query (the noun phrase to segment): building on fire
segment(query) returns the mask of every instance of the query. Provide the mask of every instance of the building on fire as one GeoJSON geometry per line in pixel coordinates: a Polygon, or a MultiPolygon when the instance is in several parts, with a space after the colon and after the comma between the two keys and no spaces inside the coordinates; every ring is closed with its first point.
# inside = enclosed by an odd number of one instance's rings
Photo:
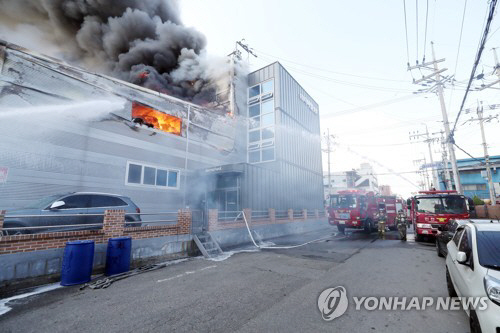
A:
{"type": "Polygon", "coordinates": [[[239,211],[245,207],[257,210],[274,209],[321,209],[323,205],[319,112],[318,104],[278,62],[248,74],[248,87],[237,88],[246,90],[245,107],[238,108],[239,112],[227,111],[227,101],[218,101],[202,106],[107,76],[94,73],[0,40],[0,208],[9,210],[24,206],[44,196],[75,191],[110,192],[128,196],[144,211],[173,211],[187,206],[197,209],[217,208],[224,211],[239,211]]]}

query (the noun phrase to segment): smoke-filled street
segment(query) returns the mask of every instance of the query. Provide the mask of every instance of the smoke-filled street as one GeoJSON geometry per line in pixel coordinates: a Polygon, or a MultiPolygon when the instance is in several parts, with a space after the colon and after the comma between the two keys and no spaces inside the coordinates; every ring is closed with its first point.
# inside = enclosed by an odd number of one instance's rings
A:
{"type": "Polygon", "coordinates": [[[256,251],[248,246],[249,252],[238,252],[222,262],[195,258],[155,271],[132,277],[116,282],[106,289],[80,291],[77,287],[55,290],[42,295],[12,302],[13,310],[0,317],[2,332],[86,332],[90,331],[127,332],[156,332],[160,331],[201,332],[311,331],[404,332],[411,326],[413,332],[469,332],[466,314],[462,310],[440,311],[429,309],[422,311],[356,311],[351,296],[447,296],[444,272],[444,260],[436,256],[433,244],[417,244],[410,238],[406,243],[396,239],[395,232],[388,233],[385,240],[378,239],[374,232],[370,237],[357,231],[348,238],[333,234],[333,228],[328,227],[321,231],[306,235],[273,239],[276,244],[293,244],[328,235],[330,239],[295,249],[256,251]],[[347,291],[350,302],[347,312],[331,322],[323,321],[317,305],[318,296],[325,288],[343,286],[347,291]]]}

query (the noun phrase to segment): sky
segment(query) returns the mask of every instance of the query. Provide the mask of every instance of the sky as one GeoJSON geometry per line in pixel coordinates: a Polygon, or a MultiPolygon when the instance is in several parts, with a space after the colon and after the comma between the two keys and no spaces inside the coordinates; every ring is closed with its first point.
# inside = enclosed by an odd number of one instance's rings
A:
{"type": "MultiPolygon", "coordinates": [[[[415,172],[419,167],[412,161],[425,159],[428,164],[430,159],[427,144],[409,140],[409,132],[425,132],[426,124],[431,134],[443,130],[442,115],[439,100],[435,93],[413,93],[424,87],[412,83],[413,78],[418,79],[431,72],[427,70],[407,71],[407,64],[432,60],[431,41],[434,45],[437,59],[446,58],[438,66],[448,69],[442,75],[453,75],[457,83],[452,85],[447,82],[444,96],[449,119],[452,127],[462,102],[485,24],[488,5],[487,1],[437,0],[332,1],[268,0],[181,0],[181,14],[184,24],[194,27],[207,36],[209,53],[224,56],[233,51],[236,41],[244,39],[258,56],[248,58],[251,71],[279,60],[319,104],[322,134],[329,129],[338,144],[331,156],[331,168],[333,172],[350,170],[365,162],[371,162],[380,184],[389,184],[397,194],[406,196],[419,189],[415,187],[421,178],[415,172]],[[405,27],[404,3],[406,7],[407,31],[405,27]],[[408,53],[406,39],[406,30],[408,35],[408,53]]],[[[463,123],[476,113],[462,114],[455,135],[457,145],[476,157],[484,156],[478,122],[463,123]]],[[[491,24],[490,33],[476,74],[485,73],[485,83],[494,82],[497,78],[493,73],[494,60],[492,48],[500,46],[500,18],[496,14],[491,24]]],[[[500,103],[499,84],[493,88],[470,92],[464,108],[475,110],[479,100],[489,105],[500,103]]],[[[490,155],[500,155],[500,124],[496,120],[484,124],[490,155]]],[[[441,160],[441,144],[435,143],[432,147],[434,161],[441,160]]],[[[485,116],[498,114],[498,110],[485,110],[485,116]]],[[[457,158],[467,158],[466,153],[456,150],[457,158]]],[[[322,165],[327,170],[326,155],[322,165]]],[[[482,84],[482,80],[474,80],[475,85],[482,84]]]]}

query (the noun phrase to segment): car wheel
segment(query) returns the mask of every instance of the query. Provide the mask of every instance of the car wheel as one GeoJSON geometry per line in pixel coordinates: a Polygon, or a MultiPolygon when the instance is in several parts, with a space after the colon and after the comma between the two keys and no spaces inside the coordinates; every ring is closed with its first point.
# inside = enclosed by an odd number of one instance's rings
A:
{"type": "Polygon", "coordinates": [[[345,226],[343,225],[337,225],[338,230],[341,234],[345,234],[345,226]]]}
{"type": "Polygon", "coordinates": [[[478,318],[476,313],[474,310],[470,310],[470,316],[469,320],[470,326],[470,332],[473,333],[480,333],[482,332],[478,318]]]}
{"type": "Polygon", "coordinates": [[[448,293],[450,297],[457,297],[457,294],[455,289],[453,285],[453,283],[449,274],[448,268],[446,266],[446,278],[448,293]]]}
{"type": "Polygon", "coordinates": [[[438,239],[435,240],[436,245],[436,249],[438,257],[444,257],[444,256],[441,250],[440,241],[439,243],[438,239]]]}
{"type": "Polygon", "coordinates": [[[415,239],[418,243],[419,242],[423,241],[423,236],[419,234],[417,234],[415,235],[415,239]]]}

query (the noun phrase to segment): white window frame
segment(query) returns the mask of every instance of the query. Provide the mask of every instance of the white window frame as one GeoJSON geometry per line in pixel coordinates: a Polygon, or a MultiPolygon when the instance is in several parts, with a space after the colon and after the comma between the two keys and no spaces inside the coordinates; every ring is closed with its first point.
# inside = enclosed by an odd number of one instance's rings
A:
{"type": "Polygon", "coordinates": [[[180,170],[175,168],[151,164],[143,162],[133,161],[127,161],[125,177],[125,186],[131,186],[143,188],[147,188],[165,190],[180,190],[180,170]],[[141,172],[140,183],[130,183],[128,180],[130,164],[139,165],[141,166],[141,172]],[[144,173],[145,167],[153,168],[156,170],[155,175],[155,184],[153,185],[148,184],[144,184],[144,173]],[[165,186],[156,185],[157,169],[167,171],[167,185],[165,186]],[[168,186],[168,180],[170,172],[177,172],[176,187],[168,186]]]}

